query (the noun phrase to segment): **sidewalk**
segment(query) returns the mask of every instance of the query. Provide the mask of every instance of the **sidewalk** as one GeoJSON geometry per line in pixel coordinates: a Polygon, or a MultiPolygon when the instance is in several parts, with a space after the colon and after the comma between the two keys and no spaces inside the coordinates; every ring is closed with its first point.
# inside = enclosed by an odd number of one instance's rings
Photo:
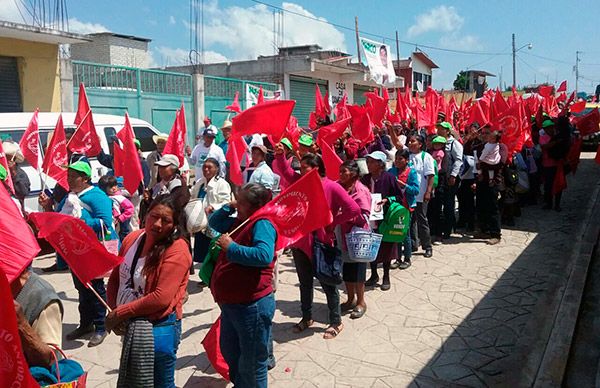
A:
{"type": "MultiPolygon", "coordinates": [[[[486,386],[502,384],[520,375],[522,367],[540,364],[543,351],[539,345],[547,341],[554,316],[569,274],[571,252],[581,219],[585,213],[593,188],[600,179],[600,167],[593,162],[593,154],[584,153],[576,177],[569,176],[569,186],[563,196],[563,213],[541,210],[540,206],[526,207],[515,228],[503,230],[502,243],[490,247],[482,241],[454,235],[449,244],[434,247],[434,257],[427,260],[418,252],[410,269],[392,271],[392,289],[386,293],[376,289],[367,292],[368,311],[363,318],[355,321],[344,318],[345,328],[335,340],[322,340],[327,314],[324,295],[318,287],[315,295],[314,328],[298,335],[291,332],[292,325],[300,319],[299,291],[293,263],[288,256],[281,259],[274,329],[276,368],[270,372],[270,387],[378,387],[427,386],[486,386]]],[[[179,387],[225,387],[226,383],[210,367],[200,342],[219,313],[208,289],[199,289],[195,275],[189,285],[190,299],[184,307],[183,333],[178,355],[176,382],[179,387]]],[[[63,346],[67,353],[83,363],[89,372],[88,387],[116,387],[121,341],[111,334],[101,346],[89,349],[83,341],[64,341],[63,346]]],[[[43,275],[54,285],[65,302],[64,334],[75,328],[78,318],[75,290],[69,273],[43,275]]],[[[53,260],[44,259],[34,262],[34,268],[49,266],[53,260]]]]}

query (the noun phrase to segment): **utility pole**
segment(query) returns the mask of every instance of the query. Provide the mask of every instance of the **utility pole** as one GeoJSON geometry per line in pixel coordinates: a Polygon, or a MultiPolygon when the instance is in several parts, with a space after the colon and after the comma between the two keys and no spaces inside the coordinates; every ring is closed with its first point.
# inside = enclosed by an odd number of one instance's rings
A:
{"type": "Polygon", "coordinates": [[[499,88],[502,90],[500,91],[504,91],[504,88],[502,84],[503,78],[503,66],[502,65],[500,69],[499,84],[499,88]]]}
{"type": "Polygon", "coordinates": [[[355,30],[356,40],[357,52],[358,62],[362,64],[361,55],[360,45],[359,36],[358,22],[358,18],[356,15],[355,18],[355,30]]]}
{"type": "Polygon", "coordinates": [[[397,29],[396,32],[396,45],[397,63],[397,70],[399,70],[400,53],[399,50],[399,37],[397,29]]]}
{"type": "Polygon", "coordinates": [[[576,56],[575,73],[576,77],[575,88],[575,95],[577,99],[578,88],[579,72],[579,61],[580,61],[579,57],[580,51],[576,51],[576,56]]]}
{"type": "Polygon", "coordinates": [[[513,88],[516,89],[516,50],[515,39],[515,35],[513,32],[512,37],[512,61],[513,81],[513,88]]]}

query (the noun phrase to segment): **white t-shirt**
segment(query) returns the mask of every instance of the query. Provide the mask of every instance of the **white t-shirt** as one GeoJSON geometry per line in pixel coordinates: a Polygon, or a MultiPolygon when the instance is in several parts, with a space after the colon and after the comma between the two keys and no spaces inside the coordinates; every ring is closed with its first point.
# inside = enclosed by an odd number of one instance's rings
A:
{"type": "Polygon", "coordinates": [[[225,176],[225,165],[226,159],[222,149],[217,145],[213,142],[210,147],[204,146],[203,142],[202,142],[195,146],[192,152],[190,159],[195,168],[195,174],[196,180],[200,179],[203,176],[202,171],[202,167],[206,159],[210,157],[215,159],[219,162],[220,168],[220,176],[223,177],[225,176]]]}
{"type": "Polygon", "coordinates": [[[419,193],[416,197],[416,202],[423,202],[424,195],[427,190],[427,176],[435,174],[434,159],[429,153],[423,151],[416,154],[411,153],[409,158],[411,167],[415,169],[417,175],[419,180],[419,193]]]}
{"type": "Polygon", "coordinates": [[[127,251],[123,261],[119,268],[119,287],[116,302],[118,306],[134,301],[144,296],[146,279],[142,273],[145,263],[146,257],[139,257],[134,273],[132,281],[130,283],[131,273],[131,268],[135,254],[137,250],[142,237],[145,233],[141,233],[140,235],[127,251]]]}

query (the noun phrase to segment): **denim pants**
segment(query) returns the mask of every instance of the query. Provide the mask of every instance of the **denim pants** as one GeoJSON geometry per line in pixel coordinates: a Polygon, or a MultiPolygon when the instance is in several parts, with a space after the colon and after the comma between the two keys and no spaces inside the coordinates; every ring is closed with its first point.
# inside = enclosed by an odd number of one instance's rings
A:
{"type": "Polygon", "coordinates": [[[441,200],[443,205],[443,222],[441,226],[442,235],[448,238],[454,229],[456,223],[455,212],[455,203],[457,190],[460,184],[460,178],[457,177],[454,185],[452,186],[447,185],[444,189],[441,200]]]}
{"type": "Polygon", "coordinates": [[[220,344],[222,354],[229,367],[230,378],[236,387],[258,387],[263,388],[268,386],[268,370],[269,342],[275,308],[275,300],[272,293],[249,304],[221,304],[221,321],[220,344]]]}
{"type": "MultiPolygon", "coordinates": [[[[300,285],[300,296],[302,315],[302,319],[307,320],[312,319],[312,308],[314,293],[313,281],[314,275],[313,265],[311,260],[302,250],[293,248],[292,253],[300,285]]],[[[321,283],[321,286],[326,296],[329,313],[329,325],[337,325],[341,323],[341,313],[339,291],[336,286],[321,283]]]]}
{"type": "Polygon", "coordinates": [[[419,241],[423,249],[431,249],[432,247],[429,225],[427,216],[428,202],[418,202],[416,207],[411,215],[411,227],[410,236],[412,240],[410,246],[419,247],[419,241]]]}
{"type": "MultiPolygon", "coordinates": [[[[78,292],[79,296],[79,303],[78,308],[80,316],[80,326],[85,327],[94,324],[96,332],[105,332],[105,323],[106,309],[102,303],[98,300],[91,290],[88,289],[76,276],[72,274],[74,285],[78,292]]],[[[91,285],[96,292],[106,301],[106,291],[103,279],[95,279],[91,281],[91,285]]]]}
{"type": "Polygon", "coordinates": [[[157,388],[175,388],[175,369],[177,356],[176,355],[181,337],[181,320],[178,320],[175,312],[160,320],[152,322],[153,326],[154,348],[155,352],[154,361],[154,386],[157,388]]]}
{"type": "MultiPolygon", "coordinates": [[[[412,253],[411,229],[412,228],[409,228],[407,232],[407,234],[403,243],[402,242],[402,247],[404,259],[404,261],[408,262],[411,261],[412,253]]],[[[410,216],[413,217],[414,213],[413,211],[410,216]]],[[[400,252],[399,255],[399,261],[402,261],[400,257],[400,252]]],[[[400,246],[398,246],[398,250],[400,250],[400,246]]]]}

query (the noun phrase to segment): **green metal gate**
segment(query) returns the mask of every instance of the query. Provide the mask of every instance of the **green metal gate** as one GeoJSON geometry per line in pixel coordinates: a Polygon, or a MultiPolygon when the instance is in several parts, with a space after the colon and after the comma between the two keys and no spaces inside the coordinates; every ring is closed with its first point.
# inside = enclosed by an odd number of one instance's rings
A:
{"type": "Polygon", "coordinates": [[[300,126],[307,128],[310,114],[315,109],[315,85],[318,84],[322,95],[324,96],[327,90],[327,81],[294,76],[290,76],[290,99],[297,101],[293,113],[293,114],[297,119],[300,126]]]}
{"type": "Polygon", "coordinates": [[[360,85],[355,84],[353,90],[353,103],[358,105],[362,105],[366,102],[366,98],[363,94],[372,90],[372,88],[368,86],[360,85]]]}

